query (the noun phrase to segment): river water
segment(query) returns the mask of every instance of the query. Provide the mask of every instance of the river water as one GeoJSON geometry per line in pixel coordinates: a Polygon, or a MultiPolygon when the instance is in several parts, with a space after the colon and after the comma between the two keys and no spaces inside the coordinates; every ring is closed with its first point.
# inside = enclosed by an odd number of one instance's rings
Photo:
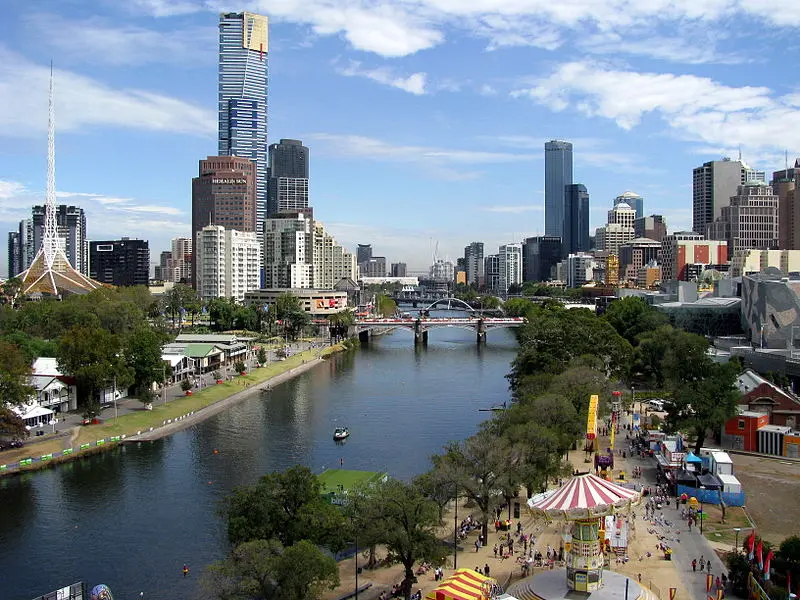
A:
{"type": "Polygon", "coordinates": [[[449,441],[467,438],[490,413],[478,411],[508,400],[506,374],[517,349],[513,333],[507,330],[490,331],[487,347],[477,347],[474,333],[458,329],[431,330],[428,347],[415,349],[411,332],[399,331],[377,338],[353,353],[339,356],[264,395],[257,394],[196,426],[159,441],[126,446],[107,453],[40,472],[0,480],[0,600],[26,600],[77,581],[108,584],[117,600],[155,599],[188,600],[194,597],[203,567],[227,552],[224,524],[217,513],[221,499],[235,486],[252,483],[262,474],[301,463],[316,472],[343,464],[344,468],[387,471],[391,475],[405,480],[429,469],[429,457],[449,441]],[[332,442],[332,430],[338,425],[347,425],[353,434],[343,445],[332,442]],[[184,562],[192,569],[188,579],[180,575],[184,562]]]}

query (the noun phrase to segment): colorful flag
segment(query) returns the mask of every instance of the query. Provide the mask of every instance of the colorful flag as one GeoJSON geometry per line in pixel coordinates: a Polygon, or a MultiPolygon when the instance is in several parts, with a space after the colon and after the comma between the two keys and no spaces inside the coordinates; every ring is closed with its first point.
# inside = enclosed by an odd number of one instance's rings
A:
{"type": "Polygon", "coordinates": [[[763,571],[764,564],[763,563],[763,541],[759,539],[756,549],[756,557],[759,569],[763,571]]]}
{"type": "Polygon", "coordinates": [[[707,574],[706,577],[706,591],[709,592],[711,591],[713,584],[713,577],[711,574],[707,574]]]}
{"type": "Polygon", "coordinates": [[[669,600],[674,600],[676,595],[677,589],[678,588],[672,587],[670,588],[669,589],[669,600]]]}
{"type": "Polygon", "coordinates": [[[746,546],[748,550],[748,559],[752,561],[754,557],[755,537],[755,530],[753,530],[746,540],[746,546]]]}
{"type": "Polygon", "coordinates": [[[717,591],[717,595],[716,600],[723,600],[724,594],[724,590],[721,588],[720,587],[717,591]]]}
{"type": "Polygon", "coordinates": [[[770,577],[770,567],[771,561],[775,553],[770,549],[767,554],[766,559],[764,565],[764,579],[769,581],[770,577]]]}

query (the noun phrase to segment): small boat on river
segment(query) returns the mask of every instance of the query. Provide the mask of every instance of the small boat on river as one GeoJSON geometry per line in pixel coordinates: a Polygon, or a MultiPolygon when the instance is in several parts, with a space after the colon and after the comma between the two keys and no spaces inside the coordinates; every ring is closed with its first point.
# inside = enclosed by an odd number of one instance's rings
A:
{"type": "Polygon", "coordinates": [[[341,441],[349,437],[350,433],[348,427],[337,427],[334,431],[333,436],[334,441],[341,441]]]}

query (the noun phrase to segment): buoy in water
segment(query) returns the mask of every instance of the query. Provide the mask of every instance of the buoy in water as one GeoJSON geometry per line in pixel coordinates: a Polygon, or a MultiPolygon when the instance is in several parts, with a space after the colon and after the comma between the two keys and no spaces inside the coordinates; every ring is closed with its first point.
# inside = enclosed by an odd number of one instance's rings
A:
{"type": "Polygon", "coordinates": [[[215,448],[214,450],[213,448],[213,454],[219,454],[219,450],[215,448]]]}

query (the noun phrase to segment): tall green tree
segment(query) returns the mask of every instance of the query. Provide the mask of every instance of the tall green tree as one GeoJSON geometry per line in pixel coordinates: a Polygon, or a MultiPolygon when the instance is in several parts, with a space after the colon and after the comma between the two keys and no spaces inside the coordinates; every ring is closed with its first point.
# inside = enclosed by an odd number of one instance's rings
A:
{"type": "Polygon", "coordinates": [[[0,436],[13,439],[22,439],[29,436],[30,434],[25,425],[24,421],[14,412],[6,406],[0,404],[0,436]]]}
{"type": "Polygon", "coordinates": [[[59,369],[64,373],[75,377],[79,404],[85,408],[87,415],[93,415],[99,412],[98,393],[116,380],[117,387],[122,388],[127,387],[132,381],[131,373],[124,361],[119,337],[99,327],[86,327],[76,326],[64,334],[59,341],[57,357],[59,369]]]}
{"type": "Polygon", "coordinates": [[[233,544],[259,539],[276,539],[288,546],[305,539],[335,551],[340,550],[344,541],[345,525],[344,516],[338,508],[324,501],[321,495],[321,484],[315,475],[306,467],[296,466],[285,471],[265,475],[253,486],[237,488],[226,500],[229,541],[233,544]]]}
{"type": "Polygon", "coordinates": [[[503,303],[503,309],[508,316],[513,317],[524,317],[534,308],[534,304],[530,300],[523,298],[512,298],[503,303]]]}
{"type": "Polygon", "coordinates": [[[363,509],[369,517],[380,525],[380,540],[387,550],[389,560],[401,563],[404,569],[404,576],[401,586],[403,598],[410,599],[413,585],[417,580],[414,573],[414,564],[419,561],[440,562],[444,557],[445,552],[437,535],[437,530],[441,523],[436,503],[425,497],[418,487],[391,479],[374,487],[365,495],[363,509]]]}
{"type": "Polygon", "coordinates": [[[0,406],[16,406],[24,404],[30,401],[34,393],[34,389],[30,384],[29,380],[31,375],[31,364],[30,360],[19,346],[5,341],[0,341],[0,406]]]}
{"type": "Polygon", "coordinates": [[[339,583],[338,567],[333,558],[327,555],[311,542],[302,541],[285,548],[276,540],[258,540],[241,543],[233,549],[229,558],[210,565],[203,578],[203,586],[211,596],[220,600],[318,600],[325,589],[334,589],[339,583]]]}
{"type": "Polygon", "coordinates": [[[442,470],[442,477],[456,482],[460,495],[465,495],[472,500],[480,511],[480,521],[484,538],[488,537],[488,525],[494,510],[503,500],[502,492],[515,472],[514,468],[519,457],[515,457],[509,444],[503,437],[499,438],[487,430],[481,430],[475,435],[462,442],[452,442],[447,445],[443,454],[434,459],[435,468],[442,470]]]}
{"type": "Polygon", "coordinates": [[[166,366],[162,359],[162,347],[166,340],[164,336],[144,323],[126,337],[124,352],[125,361],[131,373],[135,392],[143,402],[151,401],[151,394],[147,393],[152,390],[152,383],[163,383],[166,370],[166,366]]]}
{"type": "Polygon", "coordinates": [[[666,316],[647,304],[641,297],[627,297],[612,302],[602,317],[611,324],[618,333],[630,343],[635,345],[638,336],[645,332],[653,331],[664,325],[668,324],[669,320],[666,316]]]}
{"type": "Polygon", "coordinates": [[[214,330],[219,331],[225,331],[233,329],[235,313],[237,308],[235,303],[232,299],[224,298],[216,298],[209,301],[208,306],[209,316],[213,325],[214,330]]]}

